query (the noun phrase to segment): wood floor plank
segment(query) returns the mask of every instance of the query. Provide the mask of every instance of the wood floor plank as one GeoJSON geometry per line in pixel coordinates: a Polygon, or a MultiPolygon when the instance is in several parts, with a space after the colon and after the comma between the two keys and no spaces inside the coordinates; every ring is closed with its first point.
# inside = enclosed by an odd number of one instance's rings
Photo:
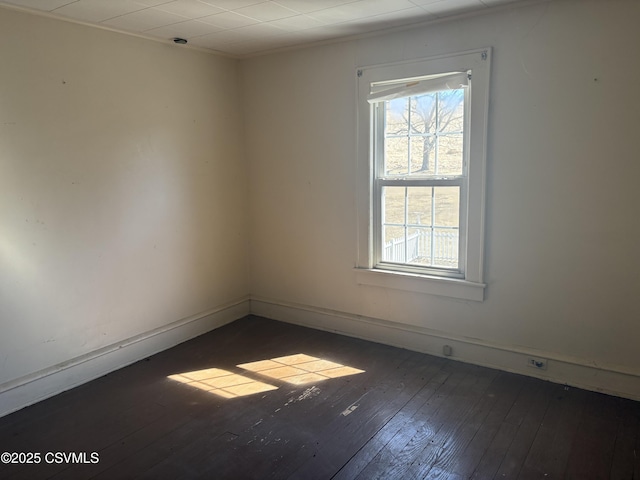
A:
{"type": "Polygon", "coordinates": [[[519,473],[518,478],[522,480],[540,478],[561,478],[564,473],[568,460],[572,443],[575,437],[578,425],[581,419],[584,396],[582,391],[555,384],[552,390],[549,405],[522,468],[519,473]]]}
{"type": "Polygon", "coordinates": [[[192,409],[176,408],[165,412],[165,414],[154,421],[126,436],[121,437],[99,451],[100,461],[98,465],[84,465],[74,468],[70,471],[65,470],[50,478],[57,479],[67,478],[71,473],[78,478],[89,478],[94,477],[132,456],[137,455],[160,437],[170,434],[186,422],[194,414],[192,409]]]}
{"type": "MultiPolygon", "coordinates": [[[[291,396],[297,396],[302,389],[298,388],[299,389],[289,390],[285,393],[286,397],[281,397],[275,404],[267,404],[268,409],[270,409],[277,428],[287,428],[287,418],[298,415],[303,415],[306,420],[312,422],[311,428],[314,428],[313,422],[317,421],[317,416],[306,415],[307,411],[300,409],[305,407],[311,402],[321,398],[319,396],[306,398],[304,402],[291,402],[291,396]]],[[[247,461],[241,458],[243,454],[253,455],[249,460],[256,464],[256,458],[260,458],[253,449],[257,445],[261,446],[258,441],[254,443],[239,447],[237,451],[232,452],[232,455],[228,455],[225,464],[225,470],[231,468],[234,463],[239,464],[241,468],[246,468],[247,461]],[[236,460],[239,456],[240,460],[236,460]]],[[[267,436],[273,437],[277,433],[265,430],[270,422],[268,414],[265,418],[263,410],[262,418],[255,418],[255,423],[262,421],[263,416],[265,420],[260,426],[264,432],[259,431],[256,435],[263,435],[259,440],[265,440],[267,436]]],[[[248,439],[250,444],[254,439],[254,435],[251,432],[245,431],[237,425],[233,425],[234,431],[239,433],[239,440],[235,444],[241,445],[243,441],[248,439]]],[[[335,393],[335,391],[329,391],[328,395],[334,400],[340,399],[340,395],[335,393]]],[[[329,385],[335,385],[345,381],[338,379],[329,383],[329,385]]],[[[383,347],[382,350],[386,349],[390,352],[398,352],[397,348],[389,351],[388,347],[383,347]]],[[[375,371],[374,365],[370,365],[367,369],[375,371]]],[[[354,395],[360,395],[354,386],[354,395]]],[[[295,432],[295,429],[289,427],[289,432],[295,432]]],[[[285,435],[280,435],[275,438],[286,438],[285,435]]],[[[289,442],[293,445],[297,445],[300,442],[289,442]]],[[[381,345],[375,348],[381,351],[381,345]]],[[[328,387],[322,386],[323,392],[328,387]]],[[[351,382],[346,381],[345,386],[351,382]]],[[[352,378],[360,378],[358,375],[352,378]]],[[[388,360],[385,364],[389,365],[388,360]]],[[[193,438],[197,439],[197,435],[193,438]]]]}
{"type": "Polygon", "coordinates": [[[254,464],[257,471],[263,472],[261,478],[285,478],[304,461],[306,451],[314,448],[325,426],[349,404],[362,395],[363,387],[359,381],[355,385],[348,383],[332,382],[330,386],[315,384],[302,390],[290,391],[272,411],[271,415],[260,418],[258,427],[252,432],[241,433],[239,438],[246,440],[238,443],[238,447],[229,457],[220,474],[227,478],[237,477],[246,466],[247,462],[254,464]],[[298,462],[283,461],[293,450],[297,452],[298,462]],[[328,398],[333,399],[331,405],[325,404],[328,398]]]}
{"type": "Polygon", "coordinates": [[[577,429],[565,475],[566,479],[595,478],[608,478],[610,474],[613,463],[614,446],[618,429],[616,399],[606,395],[594,393],[588,396],[583,415],[577,429]]]}
{"type": "Polygon", "coordinates": [[[433,362],[428,371],[422,378],[424,385],[414,397],[362,448],[352,457],[334,477],[334,480],[347,480],[358,476],[373,460],[383,449],[388,448],[390,443],[397,442],[402,433],[408,431],[415,420],[415,415],[428,401],[434,397],[452,372],[442,370],[442,362],[433,362]]]}
{"type": "Polygon", "coordinates": [[[530,388],[523,390],[524,396],[514,406],[511,412],[507,415],[506,422],[513,423],[518,426],[511,443],[507,449],[495,477],[517,478],[539,429],[543,418],[549,404],[552,387],[550,383],[529,382],[530,388]]]}
{"type": "Polygon", "coordinates": [[[640,409],[637,403],[622,399],[619,399],[619,419],[611,470],[610,477],[625,480],[635,479],[640,478],[638,468],[639,462],[637,444],[637,434],[640,427],[640,409]]]}
{"type": "MultiPolygon", "coordinates": [[[[332,397],[328,405],[324,409],[316,408],[306,402],[292,403],[293,410],[292,421],[296,422],[305,432],[315,432],[304,440],[293,444],[292,448],[297,451],[298,461],[273,469],[269,477],[274,478],[285,478],[302,468],[306,463],[311,462],[320,454],[322,459],[326,459],[325,445],[335,443],[336,434],[353,427],[354,421],[366,410],[372,416],[376,411],[369,399],[375,397],[378,391],[387,389],[389,384],[395,382],[395,377],[404,375],[400,367],[408,361],[412,365],[417,357],[408,352],[394,352],[380,351],[381,356],[386,358],[382,364],[368,366],[366,374],[359,376],[349,388],[341,391],[340,395],[332,397]],[[391,368],[383,367],[384,363],[391,368]],[[354,413],[359,409],[358,416],[354,413]]],[[[313,401],[324,400],[318,396],[313,401]]],[[[384,401],[376,406],[382,406],[384,401]]]]}
{"type": "MultiPolygon", "coordinates": [[[[60,425],[58,430],[45,431],[43,435],[33,439],[28,451],[35,451],[40,452],[44,455],[48,452],[84,452],[88,453],[99,452],[107,446],[116,441],[124,435],[128,435],[154,421],[162,415],[164,407],[150,401],[142,411],[136,407],[132,407],[126,410],[118,410],[116,415],[112,416],[92,415],[92,422],[86,422],[87,419],[83,417],[83,422],[73,426],[60,425]],[[97,436],[95,432],[101,432],[97,436]]],[[[42,478],[49,478],[56,474],[75,467],[62,463],[48,463],[42,462],[37,465],[24,465],[15,469],[16,473],[23,470],[28,472],[27,477],[35,478],[40,477],[42,472],[42,478]]],[[[91,463],[89,468],[94,467],[91,463]]]]}
{"type": "MultiPolygon", "coordinates": [[[[464,403],[463,398],[469,400],[471,394],[481,382],[472,366],[464,365],[446,381],[451,389],[448,394],[446,390],[440,390],[442,402],[434,402],[438,405],[428,405],[429,409],[434,408],[431,415],[427,414],[421,417],[418,428],[408,442],[397,442],[397,452],[392,452],[392,459],[378,462],[382,468],[378,470],[373,478],[410,478],[414,473],[412,469],[418,468],[426,463],[430,463],[429,459],[425,458],[425,454],[431,447],[438,448],[439,444],[446,439],[453,419],[465,415],[466,411],[472,408],[475,402],[464,403]]],[[[362,477],[366,478],[373,473],[369,466],[363,473],[362,477]]]]}
{"type": "Polygon", "coordinates": [[[418,479],[427,478],[436,474],[441,475],[445,474],[454,475],[452,468],[456,458],[467,446],[495,403],[495,398],[484,394],[497,375],[497,372],[486,371],[484,369],[475,373],[477,380],[472,389],[464,396],[464,406],[458,408],[455,417],[443,424],[430,443],[425,448],[421,454],[420,461],[413,463],[408,471],[408,478],[418,479]],[[492,375],[483,375],[490,372],[492,375]]]}
{"type": "Polygon", "coordinates": [[[422,387],[421,381],[415,382],[429,366],[424,364],[422,356],[412,353],[388,378],[350,405],[331,421],[327,430],[318,436],[318,448],[314,449],[313,456],[299,469],[290,478],[330,478],[337,473],[344,464],[348,462],[353,455],[398,413],[422,387]],[[342,439],[339,443],[335,439],[342,439]]]}
{"type": "Polygon", "coordinates": [[[540,382],[530,378],[519,377],[520,381],[519,390],[513,402],[508,401],[505,406],[506,416],[499,419],[501,423],[499,425],[496,433],[488,447],[483,454],[471,477],[473,479],[494,478],[506,455],[513,442],[525,416],[533,401],[533,397],[540,385],[540,382]]]}
{"type": "Polygon", "coordinates": [[[414,415],[409,425],[397,432],[394,436],[363,470],[356,478],[363,479],[392,478],[400,476],[408,466],[413,458],[412,453],[426,442],[430,432],[430,422],[445,408],[448,398],[464,379],[466,375],[466,365],[458,369],[449,367],[443,371],[451,373],[445,378],[443,383],[437,390],[436,395],[430,397],[414,415]]]}
{"type": "Polygon", "coordinates": [[[176,456],[180,456],[180,450],[185,443],[192,442],[196,439],[205,438],[211,430],[209,422],[202,419],[189,421],[185,423],[179,422],[179,427],[162,433],[144,448],[136,452],[132,452],[123,459],[93,477],[97,479],[119,479],[138,478],[162,463],[164,467],[169,463],[174,461],[176,456]]]}
{"type": "Polygon", "coordinates": [[[143,478],[296,479],[467,479],[536,478],[640,480],[640,403],[475,366],[253,316],[249,316],[77,388],[0,419],[0,451],[33,451],[99,452],[99,464],[0,465],[0,478],[29,480],[90,478],[108,480],[143,478]],[[247,363],[291,356],[301,355],[361,370],[357,373],[298,385],[285,376],[278,377],[242,367],[247,363]],[[273,390],[229,399],[175,380],[173,375],[210,369],[223,370],[248,385],[256,381],[271,385],[273,390]]]}
{"type": "Polygon", "coordinates": [[[518,430],[518,426],[506,422],[502,422],[496,434],[493,438],[489,446],[483,455],[470,478],[474,480],[500,478],[495,475],[502,462],[507,451],[512,443],[518,430]]]}
{"type": "Polygon", "coordinates": [[[496,436],[504,419],[509,412],[523,386],[523,377],[512,374],[501,372],[492,383],[486,395],[493,397],[495,401],[488,414],[474,434],[472,439],[464,450],[454,457],[451,467],[452,471],[466,478],[470,478],[474,472],[496,436]]]}

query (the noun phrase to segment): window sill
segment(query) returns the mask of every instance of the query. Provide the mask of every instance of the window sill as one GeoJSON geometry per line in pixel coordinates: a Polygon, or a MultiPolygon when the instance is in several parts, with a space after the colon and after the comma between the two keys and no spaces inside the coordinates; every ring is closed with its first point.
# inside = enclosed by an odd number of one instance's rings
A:
{"type": "Polygon", "coordinates": [[[373,269],[355,268],[358,284],[422,293],[482,302],[484,298],[484,291],[486,284],[467,281],[459,279],[439,277],[410,273],[373,269]]]}

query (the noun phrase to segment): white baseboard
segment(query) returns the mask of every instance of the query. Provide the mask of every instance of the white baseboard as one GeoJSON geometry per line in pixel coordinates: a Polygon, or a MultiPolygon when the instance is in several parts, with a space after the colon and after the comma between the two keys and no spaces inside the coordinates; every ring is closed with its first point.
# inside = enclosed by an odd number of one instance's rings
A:
{"type": "Polygon", "coordinates": [[[246,297],[131,338],[23,377],[0,384],[0,417],[99,377],[251,314],[285,322],[341,334],[442,357],[443,345],[451,346],[453,354],[451,359],[539,378],[550,381],[640,401],[640,369],[635,370],[605,365],[590,365],[581,360],[549,352],[499,345],[479,340],[453,336],[421,327],[408,325],[321,308],[255,297],[246,297]],[[547,370],[542,371],[526,366],[528,357],[548,359],[547,370]]]}
{"type": "Polygon", "coordinates": [[[72,359],[68,361],[13,380],[0,385],[0,417],[99,377],[128,365],[248,315],[250,311],[249,297],[245,297],[205,312],[182,319],[167,325],[72,359]]]}
{"type": "Polygon", "coordinates": [[[444,345],[450,345],[453,353],[451,359],[534,377],[557,383],[632,399],[640,401],[640,369],[632,369],[608,365],[591,365],[583,360],[551,352],[493,344],[485,341],[454,336],[421,327],[403,324],[310,306],[295,304],[269,299],[251,297],[251,314],[299,325],[332,332],[442,357],[444,345]],[[540,370],[527,366],[527,360],[531,357],[547,359],[547,370],[540,370]]]}

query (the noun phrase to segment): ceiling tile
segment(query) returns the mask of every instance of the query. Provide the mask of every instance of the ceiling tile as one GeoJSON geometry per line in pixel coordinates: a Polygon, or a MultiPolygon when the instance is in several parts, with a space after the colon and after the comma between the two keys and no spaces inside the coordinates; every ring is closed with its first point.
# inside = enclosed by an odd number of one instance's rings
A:
{"type": "Polygon", "coordinates": [[[108,2],[101,0],[80,0],[54,10],[54,13],[72,18],[89,22],[100,22],[115,17],[147,8],[139,4],[134,3],[129,0],[111,0],[108,2]]]}
{"type": "Polygon", "coordinates": [[[290,17],[299,13],[297,12],[272,2],[267,2],[236,9],[234,12],[254,18],[261,21],[270,21],[290,17]]]}
{"type": "Polygon", "coordinates": [[[308,13],[309,16],[320,21],[325,24],[346,22],[354,19],[359,18],[358,9],[350,8],[346,5],[341,5],[321,10],[308,13]]]}
{"type": "Polygon", "coordinates": [[[236,28],[258,23],[259,20],[232,12],[225,12],[222,13],[200,18],[200,21],[218,26],[222,28],[236,28]]]}
{"type": "Polygon", "coordinates": [[[165,3],[155,7],[159,10],[193,19],[207,16],[223,12],[223,9],[202,2],[197,0],[176,0],[169,3],[165,3]]]}
{"type": "Polygon", "coordinates": [[[302,13],[317,11],[341,5],[358,1],[359,0],[275,0],[275,2],[283,6],[302,13]]]}
{"type": "Polygon", "coordinates": [[[275,36],[267,39],[249,40],[249,41],[230,44],[224,48],[229,52],[236,55],[245,55],[257,52],[263,52],[285,47],[291,45],[291,39],[285,36],[275,36]]]}
{"type": "Polygon", "coordinates": [[[128,31],[141,32],[155,28],[180,22],[185,21],[184,17],[179,16],[158,10],[154,8],[150,8],[142,10],[110,19],[102,23],[109,26],[123,29],[128,31]]]}
{"type": "Polygon", "coordinates": [[[189,41],[189,44],[206,48],[211,48],[225,51],[224,46],[229,44],[243,42],[241,41],[246,41],[246,37],[241,33],[239,33],[235,30],[225,30],[197,37],[196,37],[189,41]]]}
{"type": "Polygon", "coordinates": [[[359,0],[359,1],[346,4],[314,12],[309,15],[326,23],[340,23],[378,15],[391,12],[403,10],[415,7],[415,5],[408,0],[359,0]]]}
{"type": "Polygon", "coordinates": [[[233,10],[251,5],[262,3],[265,3],[265,0],[200,0],[204,3],[227,10],[233,10]]]}
{"type": "Polygon", "coordinates": [[[415,6],[406,9],[387,13],[355,20],[349,24],[364,26],[369,30],[381,30],[385,28],[390,28],[400,26],[413,24],[438,18],[435,15],[428,12],[421,7],[415,6]]]}
{"type": "Polygon", "coordinates": [[[10,4],[23,7],[46,11],[51,11],[55,9],[74,2],[78,0],[4,0],[3,3],[10,4]]]}
{"type": "Polygon", "coordinates": [[[252,25],[235,29],[232,31],[242,34],[245,38],[250,39],[255,39],[266,38],[271,36],[280,35],[286,32],[284,30],[274,26],[269,23],[260,23],[252,25]]]}
{"type": "Polygon", "coordinates": [[[177,37],[187,39],[190,44],[194,37],[210,34],[221,30],[219,27],[195,20],[189,20],[184,22],[176,23],[148,30],[144,33],[162,38],[171,39],[177,37]]]}
{"type": "Polygon", "coordinates": [[[283,29],[289,31],[294,31],[305,30],[310,28],[317,27],[323,25],[323,22],[306,15],[299,14],[299,15],[294,16],[268,22],[272,25],[283,29]]]}

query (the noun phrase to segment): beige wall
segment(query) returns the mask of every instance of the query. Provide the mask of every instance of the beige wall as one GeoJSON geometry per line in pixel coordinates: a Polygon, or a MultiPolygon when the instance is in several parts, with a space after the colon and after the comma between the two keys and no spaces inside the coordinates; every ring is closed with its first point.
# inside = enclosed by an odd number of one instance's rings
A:
{"type": "MultiPolygon", "coordinates": [[[[240,62],[100,30],[0,9],[0,395],[38,376],[127,341],[251,297],[255,313],[266,305],[293,307],[293,316],[316,315],[315,325],[338,329],[342,320],[375,319],[481,345],[554,358],[639,375],[640,308],[636,299],[640,286],[640,224],[637,213],[637,147],[640,63],[638,55],[640,5],[631,0],[593,1],[561,0],[416,28],[412,30],[251,59],[240,62]],[[483,303],[357,285],[353,268],[356,261],[356,67],[487,47],[494,47],[489,121],[485,277],[488,287],[483,303]]],[[[14,394],[4,413],[79,382],[72,371],[63,381],[51,374],[47,385],[14,394]]],[[[640,388],[608,383],[607,389],[640,398],[640,388]]],[[[96,375],[116,366],[117,361],[95,367],[96,375]]],[[[368,336],[366,321],[350,333],[368,336]]],[[[146,349],[127,356],[131,362],[146,349]]]]}
{"type": "Polygon", "coordinates": [[[589,365],[640,374],[640,306],[638,184],[640,169],[638,157],[640,55],[639,3],[624,1],[557,1],[440,23],[406,31],[246,60],[242,65],[247,150],[250,176],[251,297],[271,304],[379,319],[425,328],[460,339],[470,339],[502,348],[536,352],[589,365]],[[489,119],[485,280],[488,286],[484,303],[357,285],[353,268],[356,261],[355,163],[356,159],[355,67],[488,47],[494,47],[489,119]]]}
{"type": "Polygon", "coordinates": [[[101,30],[0,9],[0,385],[144,333],[232,302],[248,294],[246,172],[242,150],[237,61],[101,30]]]}

